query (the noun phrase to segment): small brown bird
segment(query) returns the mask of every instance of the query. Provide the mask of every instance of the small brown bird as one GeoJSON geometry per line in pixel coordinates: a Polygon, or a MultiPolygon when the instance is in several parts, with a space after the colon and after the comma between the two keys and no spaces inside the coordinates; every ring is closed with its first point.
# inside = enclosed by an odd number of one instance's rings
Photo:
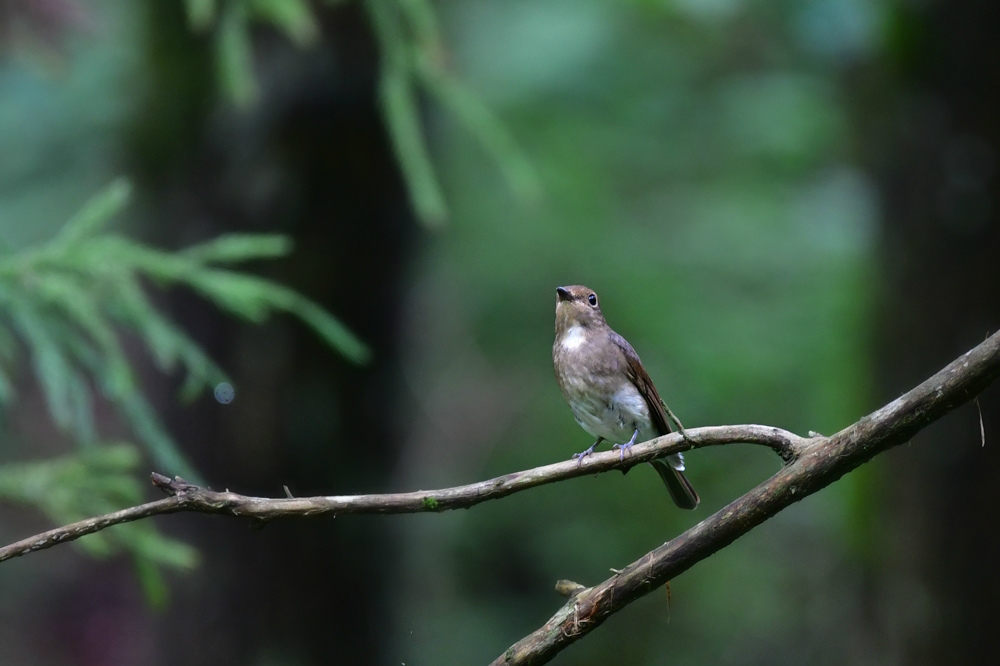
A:
{"type": "MultiPolygon", "coordinates": [[[[612,441],[622,456],[633,444],[672,432],[667,417],[665,406],[633,347],[607,324],[594,291],[582,285],[557,287],[553,363],[558,384],[579,425],[597,439],[591,447],[572,457],[582,458],[590,454],[602,440],[612,441]]],[[[701,500],[683,473],[685,465],[679,452],[651,462],[667,487],[675,504],[682,509],[695,509],[701,500]]]]}

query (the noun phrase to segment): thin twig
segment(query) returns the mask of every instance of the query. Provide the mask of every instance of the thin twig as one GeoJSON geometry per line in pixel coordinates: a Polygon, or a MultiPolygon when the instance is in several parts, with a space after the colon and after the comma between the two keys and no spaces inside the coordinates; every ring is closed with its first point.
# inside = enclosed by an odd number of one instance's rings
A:
{"type": "Polygon", "coordinates": [[[15,557],[41,550],[91,534],[115,525],[134,521],[152,516],[185,510],[180,497],[171,497],[84,520],[47,531],[0,548],[0,562],[15,557]]]}
{"type": "Polygon", "coordinates": [[[432,512],[464,508],[542,485],[590,474],[628,468],[670,453],[703,447],[739,442],[763,445],[773,449],[785,460],[791,460],[809,444],[808,440],[781,429],[756,425],[738,425],[691,429],[686,431],[687,439],[675,433],[634,446],[623,462],[616,451],[596,453],[581,460],[569,460],[458,487],[405,493],[343,496],[264,498],[247,496],[226,491],[218,492],[153,473],[153,484],[173,497],[152,502],[51,530],[0,548],[0,561],[43,549],[102,530],[114,525],[162,514],[186,511],[247,517],[261,522],[283,517],[323,514],[373,514],[432,512]]]}

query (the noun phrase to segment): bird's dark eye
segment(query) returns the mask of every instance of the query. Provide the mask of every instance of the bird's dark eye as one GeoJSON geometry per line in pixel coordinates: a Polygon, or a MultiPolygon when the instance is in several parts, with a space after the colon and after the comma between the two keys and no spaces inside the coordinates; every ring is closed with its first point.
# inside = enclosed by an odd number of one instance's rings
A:
{"type": "Polygon", "coordinates": [[[596,296],[597,295],[592,293],[588,296],[588,300],[589,304],[593,307],[597,307],[598,300],[596,296]]]}

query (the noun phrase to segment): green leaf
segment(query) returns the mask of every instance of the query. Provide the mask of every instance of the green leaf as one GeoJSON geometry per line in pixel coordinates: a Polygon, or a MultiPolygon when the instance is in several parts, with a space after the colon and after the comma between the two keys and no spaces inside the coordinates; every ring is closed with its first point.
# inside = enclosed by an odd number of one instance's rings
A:
{"type": "Polygon", "coordinates": [[[162,567],[186,570],[194,568],[198,563],[198,554],[196,550],[181,542],[164,537],[148,524],[137,522],[115,526],[111,528],[132,553],[134,566],[147,599],[154,608],[162,608],[168,600],[169,590],[161,571],[162,567]]]}
{"type": "MultiPolygon", "coordinates": [[[[254,323],[263,322],[275,309],[298,315],[338,351],[355,362],[362,362],[370,356],[366,346],[331,315],[320,316],[310,307],[303,305],[308,300],[291,290],[264,279],[228,270],[204,267],[198,259],[217,253],[221,256],[228,256],[232,248],[223,243],[216,247],[205,245],[196,246],[193,253],[169,254],[120,237],[110,235],[92,240],[71,259],[82,269],[113,262],[117,267],[135,270],[161,282],[188,285],[223,309],[254,323]]],[[[278,246],[273,237],[269,237],[270,249],[277,250],[278,246]]],[[[233,240],[233,246],[240,245],[243,241],[233,240]]]]}
{"type": "Polygon", "coordinates": [[[188,462],[158,419],[155,412],[141,393],[134,391],[124,395],[116,396],[115,405],[120,413],[124,416],[139,439],[150,452],[160,471],[168,476],[179,475],[196,484],[204,484],[202,477],[197,473],[192,465],[188,462]]]}
{"type": "Polygon", "coordinates": [[[10,403],[14,400],[16,393],[13,384],[8,376],[4,371],[2,367],[0,367],[0,404],[6,405],[10,403]]]}
{"type": "Polygon", "coordinates": [[[368,348],[342,324],[313,302],[290,289],[259,278],[233,273],[228,271],[204,269],[187,275],[186,282],[212,300],[220,307],[251,321],[260,322],[274,310],[282,310],[297,316],[310,326],[335,349],[354,362],[365,362],[371,356],[368,348]]]}
{"type": "Polygon", "coordinates": [[[215,41],[216,49],[216,57],[219,78],[223,89],[229,98],[239,106],[247,106],[256,101],[259,94],[253,64],[253,51],[245,9],[243,2],[229,2],[224,10],[218,27],[215,41]]]}
{"type": "MultiPolygon", "coordinates": [[[[224,310],[252,322],[261,322],[275,312],[289,312],[314,329],[321,338],[351,361],[363,362],[370,352],[345,326],[310,300],[292,290],[258,277],[212,266],[287,255],[292,245],[285,236],[236,234],[213,239],[179,252],[163,252],[120,236],[99,232],[100,224],[120,208],[127,197],[127,186],[120,180],[101,195],[93,198],[53,242],[0,260],[0,312],[6,315],[14,332],[24,340],[54,421],[62,430],[70,432],[81,445],[95,445],[99,436],[94,419],[93,386],[99,388],[163,471],[201,481],[157,417],[140,389],[118,333],[124,328],[145,342],[158,366],[168,373],[180,365],[186,373],[183,395],[190,397],[202,389],[227,381],[226,375],[195,342],[151,304],[138,280],[144,276],[165,285],[182,285],[194,290],[224,310]]],[[[19,350],[6,326],[0,325],[0,356],[16,355],[19,350]]],[[[0,402],[13,399],[13,387],[0,368],[0,402]]],[[[107,546],[99,537],[84,546],[100,552],[107,546]]]]}
{"type": "Polygon", "coordinates": [[[0,291],[0,301],[5,301],[9,304],[8,313],[14,325],[20,332],[30,350],[32,363],[45,397],[52,418],[60,429],[67,430],[71,428],[74,414],[69,386],[72,381],[71,377],[78,374],[55,337],[51,333],[52,327],[34,305],[25,299],[0,291]]]}
{"type": "Polygon", "coordinates": [[[140,336],[149,348],[159,368],[165,372],[171,372],[179,360],[188,375],[182,394],[192,398],[201,389],[229,380],[227,375],[184,332],[163,316],[150,304],[143,291],[134,278],[128,277],[116,283],[116,297],[109,304],[109,312],[117,321],[140,336]]]}
{"type": "Polygon", "coordinates": [[[104,314],[96,298],[102,296],[82,288],[77,281],[59,273],[44,273],[36,276],[36,292],[40,298],[61,310],[68,320],[76,324],[94,342],[104,355],[103,364],[106,368],[108,388],[111,393],[116,395],[134,390],[135,383],[132,371],[118,338],[104,314]]]}
{"type": "Polygon", "coordinates": [[[102,191],[87,201],[79,211],[71,217],[54,241],[53,245],[63,247],[79,241],[98,232],[110,219],[123,210],[127,205],[131,196],[131,186],[127,179],[119,178],[112,182],[102,191]]]}
{"type": "Polygon", "coordinates": [[[287,309],[286,304],[290,292],[259,278],[218,269],[202,269],[189,273],[184,280],[190,286],[211,300],[219,307],[255,323],[262,323],[274,308],[287,309]]]}
{"type": "Polygon", "coordinates": [[[93,239],[79,248],[71,255],[64,258],[65,265],[93,274],[111,271],[116,278],[122,270],[137,271],[157,279],[169,282],[183,282],[184,275],[201,269],[200,263],[182,254],[164,252],[116,235],[104,235],[93,239]]]}
{"type": "Polygon", "coordinates": [[[415,41],[422,48],[437,50],[443,49],[440,31],[438,24],[437,17],[433,8],[427,0],[398,0],[398,5],[409,24],[410,29],[414,36],[415,41]]]}
{"type": "Polygon", "coordinates": [[[205,30],[211,26],[214,22],[217,9],[216,4],[216,0],[186,0],[186,5],[189,24],[193,30],[198,31],[205,30]]]}
{"type": "Polygon", "coordinates": [[[255,15],[271,23],[286,34],[292,42],[301,47],[309,46],[317,42],[320,34],[319,26],[312,10],[306,0],[250,0],[250,6],[255,15]]]}
{"type": "Polygon", "coordinates": [[[132,445],[118,444],[91,448],[72,455],[41,461],[8,464],[0,466],[0,498],[39,505],[48,514],[56,513],[68,523],[92,514],[106,512],[118,504],[129,504],[137,502],[141,495],[136,481],[131,475],[140,458],[132,445]]]}
{"type": "Polygon", "coordinates": [[[291,238],[280,234],[227,234],[185,249],[180,253],[185,257],[202,264],[213,263],[232,263],[258,259],[267,259],[287,256],[292,248],[291,238]]]}
{"type": "Polygon", "coordinates": [[[9,360],[16,358],[17,350],[17,344],[16,337],[7,326],[0,324],[0,359],[9,360]]]}
{"type": "Polygon", "coordinates": [[[91,387],[81,375],[71,374],[68,378],[68,393],[72,414],[71,424],[77,440],[80,444],[88,447],[94,445],[97,440],[97,433],[93,416],[93,404],[91,396],[91,387]]]}
{"type": "Polygon", "coordinates": [[[366,4],[381,50],[381,66],[380,97],[393,147],[400,164],[410,197],[419,218],[426,226],[434,227],[442,225],[448,217],[448,209],[436,177],[422,130],[417,99],[413,84],[410,60],[400,19],[396,6],[388,0],[367,0],[366,4]]]}
{"type": "Polygon", "coordinates": [[[333,348],[337,350],[347,358],[357,363],[364,363],[370,360],[371,353],[368,347],[364,344],[339,321],[328,313],[322,308],[310,300],[295,294],[295,299],[289,304],[288,311],[297,316],[310,326],[333,348]]]}
{"type": "MultiPolygon", "coordinates": [[[[140,459],[134,447],[123,444],[94,447],[73,455],[53,459],[0,466],[0,498],[36,506],[57,524],[67,524],[88,517],[104,514],[141,501],[141,491],[133,473],[140,459]]],[[[151,523],[139,522],[114,526],[103,532],[85,536],[73,543],[93,557],[108,557],[122,547],[131,553],[150,603],[159,603],[167,599],[160,568],[189,569],[198,564],[198,553],[189,546],[159,534],[151,523]]]]}
{"type": "Polygon", "coordinates": [[[449,214],[447,206],[433,167],[421,128],[416,96],[408,75],[399,71],[383,70],[380,91],[386,119],[396,155],[400,163],[409,194],[419,218],[429,227],[439,227],[445,223],[449,214]]]}
{"type": "MultiPolygon", "coordinates": [[[[14,335],[7,326],[0,324],[0,361],[10,361],[10,365],[14,364],[13,362],[16,358],[17,346],[16,339],[14,335]]],[[[16,391],[14,385],[7,373],[6,368],[0,363],[0,404],[6,404],[11,402],[15,399],[16,391]]],[[[4,302],[0,299],[0,305],[4,302]]]]}
{"type": "Polygon", "coordinates": [[[199,559],[197,550],[181,542],[166,538],[155,530],[150,523],[134,522],[116,526],[110,529],[120,532],[126,532],[130,546],[134,553],[143,557],[154,563],[176,569],[190,569],[197,566],[199,559]]]}
{"type": "Polygon", "coordinates": [[[426,88],[441,105],[450,111],[483,146],[497,164],[513,192],[521,199],[529,201],[538,199],[541,193],[539,179],[533,167],[507,129],[483,102],[480,98],[471,92],[455,77],[441,68],[426,54],[421,54],[417,59],[417,71],[426,88]]]}
{"type": "MultiPolygon", "coordinates": [[[[122,369],[110,367],[105,357],[90,345],[86,339],[68,334],[66,322],[55,322],[51,324],[53,329],[61,333],[67,349],[92,375],[111,404],[130,426],[139,441],[150,451],[155,463],[169,474],[179,474],[196,483],[202,483],[201,477],[187,461],[158,419],[155,412],[137,388],[128,386],[116,376],[122,369]]],[[[127,368],[131,384],[131,369],[127,368]]]]}
{"type": "Polygon", "coordinates": [[[152,560],[147,557],[138,555],[133,558],[133,565],[147,601],[153,608],[160,609],[165,608],[169,595],[169,589],[160,570],[152,560]]]}

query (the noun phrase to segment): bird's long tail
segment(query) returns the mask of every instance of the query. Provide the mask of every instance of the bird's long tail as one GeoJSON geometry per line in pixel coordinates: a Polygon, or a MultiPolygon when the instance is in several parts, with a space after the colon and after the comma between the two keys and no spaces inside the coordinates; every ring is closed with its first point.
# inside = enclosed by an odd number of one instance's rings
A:
{"type": "Polygon", "coordinates": [[[699,496],[681,470],[676,469],[666,460],[654,460],[650,463],[656,470],[665,484],[675,504],[681,509],[695,509],[700,501],[699,496]]]}

